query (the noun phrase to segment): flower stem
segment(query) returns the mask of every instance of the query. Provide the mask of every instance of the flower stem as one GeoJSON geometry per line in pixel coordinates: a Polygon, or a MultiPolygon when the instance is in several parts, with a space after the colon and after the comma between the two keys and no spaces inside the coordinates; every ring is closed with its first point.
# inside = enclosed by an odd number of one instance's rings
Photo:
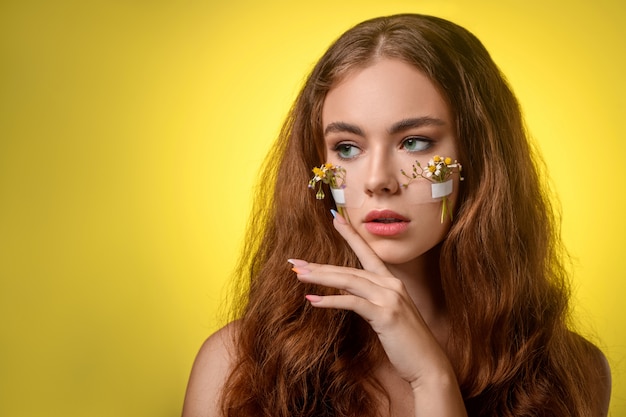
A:
{"type": "Polygon", "coordinates": [[[342,205],[336,204],[337,210],[340,215],[349,223],[350,223],[345,205],[342,205]]]}

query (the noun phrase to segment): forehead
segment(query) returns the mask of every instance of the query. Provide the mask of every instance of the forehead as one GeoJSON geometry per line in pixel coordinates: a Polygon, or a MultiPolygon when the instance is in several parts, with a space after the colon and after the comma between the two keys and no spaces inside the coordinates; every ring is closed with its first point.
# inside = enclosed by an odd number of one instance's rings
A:
{"type": "Polygon", "coordinates": [[[335,85],[327,92],[322,111],[322,121],[324,126],[337,121],[349,122],[372,126],[377,125],[394,123],[398,120],[406,118],[427,116],[444,120],[451,124],[451,113],[446,101],[435,85],[422,71],[403,61],[395,59],[381,59],[366,67],[354,69],[348,73],[335,85]]]}

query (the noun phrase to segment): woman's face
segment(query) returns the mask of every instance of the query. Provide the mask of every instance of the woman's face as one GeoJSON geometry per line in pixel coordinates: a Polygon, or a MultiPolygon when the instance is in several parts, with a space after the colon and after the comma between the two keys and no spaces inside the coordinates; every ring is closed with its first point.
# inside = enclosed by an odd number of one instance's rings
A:
{"type": "MultiPolygon", "coordinates": [[[[410,175],[417,160],[423,168],[434,155],[456,159],[457,151],[453,120],[448,105],[435,86],[420,70],[399,60],[383,59],[363,69],[354,70],[328,92],[322,109],[322,120],[328,161],[346,168],[346,205],[351,224],[385,263],[402,264],[418,258],[439,243],[447,233],[450,223],[447,218],[441,223],[442,200],[431,197],[429,180],[417,178],[405,187],[409,180],[400,170],[410,175]]],[[[458,194],[458,175],[454,174],[453,193],[447,197],[451,208],[458,194]]]]}

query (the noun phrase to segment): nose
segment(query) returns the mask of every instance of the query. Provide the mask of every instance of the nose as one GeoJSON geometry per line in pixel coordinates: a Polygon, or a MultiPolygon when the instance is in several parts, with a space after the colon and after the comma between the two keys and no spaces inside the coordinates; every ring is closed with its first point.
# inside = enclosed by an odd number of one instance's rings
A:
{"type": "Polygon", "coordinates": [[[371,152],[371,155],[365,182],[365,191],[367,195],[394,194],[398,191],[400,186],[398,180],[398,175],[399,169],[394,171],[394,164],[391,157],[383,152],[371,152]]]}

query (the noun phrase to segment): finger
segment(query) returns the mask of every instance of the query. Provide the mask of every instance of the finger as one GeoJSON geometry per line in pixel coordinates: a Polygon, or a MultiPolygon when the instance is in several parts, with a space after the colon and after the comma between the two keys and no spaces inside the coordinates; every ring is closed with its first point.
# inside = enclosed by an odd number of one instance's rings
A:
{"type": "Polygon", "coordinates": [[[335,228],[346,241],[356,254],[364,269],[382,275],[389,275],[390,273],[382,261],[371,248],[356,231],[345,219],[342,215],[334,211],[333,212],[334,219],[333,223],[335,228]]]}
{"type": "MultiPolygon", "coordinates": [[[[296,267],[291,269],[297,273],[299,278],[304,281],[337,288],[331,280],[330,276],[344,274],[348,274],[347,279],[355,280],[356,278],[365,279],[370,281],[378,286],[377,290],[388,289],[400,293],[404,293],[404,286],[402,282],[390,274],[382,275],[362,269],[332,265],[311,263],[301,260],[289,260],[302,264],[291,263],[296,267]]],[[[347,285],[353,284],[349,281],[347,285]]]]}
{"type": "Polygon", "coordinates": [[[304,297],[316,308],[339,309],[352,311],[359,315],[368,322],[372,322],[377,316],[380,307],[372,303],[365,299],[352,295],[340,295],[322,296],[309,294],[304,297]]]}
{"type": "Polygon", "coordinates": [[[363,270],[325,265],[309,264],[305,267],[296,267],[292,268],[301,282],[315,284],[331,288],[342,290],[354,295],[367,299],[379,305],[384,298],[386,292],[395,289],[386,287],[387,281],[394,280],[394,278],[383,278],[363,270]]]}

